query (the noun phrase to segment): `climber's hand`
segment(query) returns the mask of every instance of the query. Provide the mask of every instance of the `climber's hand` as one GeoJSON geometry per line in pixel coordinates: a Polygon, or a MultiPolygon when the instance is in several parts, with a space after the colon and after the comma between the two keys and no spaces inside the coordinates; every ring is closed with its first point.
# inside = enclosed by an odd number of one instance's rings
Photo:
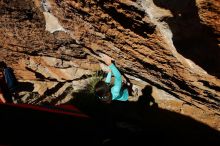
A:
{"type": "Polygon", "coordinates": [[[107,55],[103,54],[99,54],[99,56],[100,56],[102,61],[104,61],[107,65],[111,65],[113,59],[107,55]]]}
{"type": "Polygon", "coordinates": [[[111,72],[111,70],[107,67],[109,66],[104,65],[106,64],[100,63],[100,68],[105,72],[111,72]]]}

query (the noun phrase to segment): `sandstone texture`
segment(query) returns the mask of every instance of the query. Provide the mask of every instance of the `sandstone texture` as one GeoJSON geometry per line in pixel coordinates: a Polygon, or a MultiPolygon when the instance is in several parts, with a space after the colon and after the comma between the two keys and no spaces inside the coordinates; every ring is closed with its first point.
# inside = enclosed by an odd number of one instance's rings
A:
{"type": "Polygon", "coordinates": [[[19,92],[20,99],[14,99],[14,103],[43,104],[45,101],[55,105],[65,103],[74,98],[71,94],[84,87],[96,72],[101,69],[98,52],[104,53],[115,59],[116,64],[125,75],[130,79],[134,86],[138,91],[136,95],[128,99],[135,102],[141,94],[141,89],[148,85],[152,86],[152,95],[160,107],[167,109],[189,116],[214,128],[220,130],[220,111],[219,107],[220,103],[220,47],[220,18],[220,2],[217,0],[186,0],[182,1],[176,0],[110,0],[106,1],[102,0],[24,0],[20,1],[12,0],[0,0],[0,60],[5,62],[14,69],[16,75],[22,87],[22,91],[19,92]]]}

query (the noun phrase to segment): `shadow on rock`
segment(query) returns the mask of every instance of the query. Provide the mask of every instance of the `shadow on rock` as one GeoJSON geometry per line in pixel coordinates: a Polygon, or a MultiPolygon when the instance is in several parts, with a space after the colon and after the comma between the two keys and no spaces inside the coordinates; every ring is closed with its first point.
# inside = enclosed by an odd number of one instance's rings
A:
{"type": "Polygon", "coordinates": [[[179,143],[186,145],[191,144],[200,144],[207,145],[214,144],[220,144],[220,133],[214,129],[206,125],[187,116],[182,115],[171,111],[159,108],[153,97],[151,96],[152,90],[152,86],[147,86],[142,90],[142,94],[137,102],[128,102],[114,101],[110,104],[103,104],[96,101],[94,96],[92,97],[87,97],[90,98],[90,102],[87,101],[88,106],[83,100],[85,100],[86,96],[80,102],[80,97],[76,101],[79,103],[84,103],[83,106],[74,102],[79,108],[93,118],[98,128],[99,137],[101,137],[103,144],[109,145],[122,144],[152,144],[175,145],[179,143]]]}
{"type": "MultiPolygon", "coordinates": [[[[219,65],[220,50],[218,45],[217,34],[214,34],[212,28],[202,24],[202,20],[200,19],[198,7],[195,0],[186,0],[182,1],[176,0],[153,0],[156,6],[170,10],[172,13],[173,17],[167,17],[162,20],[167,22],[171,30],[173,35],[172,39],[177,51],[187,58],[190,59],[204,69],[209,73],[216,76],[220,79],[220,73],[219,75],[220,70],[219,65]]],[[[211,17],[212,12],[215,13],[215,9],[211,7],[212,5],[211,2],[209,6],[207,3],[207,10],[210,14],[211,17]]]]}

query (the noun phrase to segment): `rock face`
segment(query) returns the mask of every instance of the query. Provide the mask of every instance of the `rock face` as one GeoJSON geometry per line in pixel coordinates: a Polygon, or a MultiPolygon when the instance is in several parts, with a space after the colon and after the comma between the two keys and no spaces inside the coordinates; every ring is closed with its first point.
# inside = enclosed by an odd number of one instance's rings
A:
{"type": "MultiPolygon", "coordinates": [[[[45,101],[55,104],[65,103],[72,98],[71,94],[78,89],[83,88],[90,78],[96,71],[100,70],[97,52],[102,52],[110,56],[116,60],[116,64],[120,69],[131,81],[139,91],[146,85],[151,85],[153,88],[152,95],[161,108],[165,108],[171,110],[187,115],[206,123],[215,128],[220,130],[220,113],[219,109],[220,97],[220,70],[219,66],[220,62],[219,35],[220,34],[219,11],[220,2],[216,0],[204,1],[206,0],[187,0],[183,1],[173,0],[166,1],[162,0],[114,0],[105,1],[99,0],[83,0],[79,1],[61,0],[25,0],[21,1],[11,0],[0,0],[0,50],[1,48],[0,60],[4,60],[7,64],[13,68],[18,79],[25,88],[18,94],[22,97],[14,102],[23,103],[39,104],[45,101]]],[[[138,100],[134,96],[129,100],[138,100]]]]}

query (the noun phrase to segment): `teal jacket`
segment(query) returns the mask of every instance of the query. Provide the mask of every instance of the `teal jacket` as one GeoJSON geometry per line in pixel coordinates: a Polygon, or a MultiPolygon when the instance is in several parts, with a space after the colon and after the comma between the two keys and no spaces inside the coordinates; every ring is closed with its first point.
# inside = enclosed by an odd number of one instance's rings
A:
{"type": "Polygon", "coordinates": [[[105,81],[106,83],[110,83],[111,82],[112,72],[115,78],[114,80],[114,84],[112,88],[111,87],[112,100],[127,101],[128,99],[129,93],[128,95],[128,91],[129,90],[125,89],[123,91],[121,90],[122,86],[122,78],[121,74],[118,70],[114,64],[111,64],[109,67],[111,71],[111,72],[108,73],[105,81]]]}

